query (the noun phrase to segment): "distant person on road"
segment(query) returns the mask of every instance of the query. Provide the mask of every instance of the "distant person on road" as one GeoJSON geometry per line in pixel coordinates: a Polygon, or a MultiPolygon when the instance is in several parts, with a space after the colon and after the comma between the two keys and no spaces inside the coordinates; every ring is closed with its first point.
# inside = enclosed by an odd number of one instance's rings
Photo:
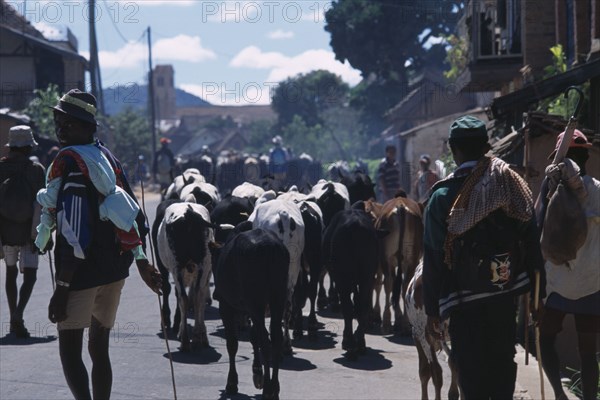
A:
{"type": "Polygon", "coordinates": [[[380,202],[384,203],[389,200],[394,198],[402,188],[401,185],[401,172],[399,164],[396,159],[396,147],[393,145],[387,145],[385,149],[385,158],[380,163],[377,172],[377,182],[381,196],[380,202]]]}
{"type": "Polygon", "coordinates": [[[431,187],[440,179],[436,173],[430,169],[431,161],[431,157],[427,154],[425,154],[420,157],[419,161],[420,167],[417,178],[414,185],[414,199],[420,203],[424,203],[428,198],[431,187]]]}
{"type": "Polygon", "coordinates": [[[274,178],[274,182],[273,185],[275,190],[281,190],[286,180],[286,171],[287,161],[290,159],[288,150],[283,147],[283,141],[280,135],[276,135],[272,140],[274,147],[270,149],[269,156],[269,169],[274,178]]]}
{"type": "Polygon", "coordinates": [[[163,194],[172,182],[174,178],[173,170],[175,166],[175,158],[169,146],[171,140],[164,137],[160,139],[161,148],[156,153],[154,158],[153,173],[155,182],[160,184],[161,193],[163,194]]]}
{"type": "Polygon", "coordinates": [[[35,198],[36,193],[45,186],[45,170],[41,164],[31,161],[30,157],[33,147],[37,145],[30,127],[25,125],[11,127],[9,133],[9,140],[6,146],[10,148],[8,155],[0,160],[0,259],[4,258],[6,266],[6,277],[5,286],[10,316],[10,325],[9,332],[15,334],[19,338],[27,338],[31,336],[25,326],[23,317],[25,308],[32,292],[36,279],[38,266],[38,250],[35,246],[34,241],[41,213],[41,209],[35,198]],[[17,279],[19,271],[23,274],[23,283],[17,293],[17,279]]]}
{"type": "Polygon", "coordinates": [[[131,263],[135,259],[140,275],[148,287],[159,294],[161,286],[161,275],[148,261],[141,247],[143,237],[148,231],[120,164],[107,148],[94,139],[96,128],[96,100],[93,95],[74,89],[63,95],[54,109],[54,122],[61,150],[49,169],[46,189],[39,191],[37,199],[44,208],[36,242],[39,248],[44,248],[52,230],[56,228],[56,287],[48,308],[49,321],[58,323],[59,350],[64,376],[75,399],[91,399],[87,372],[82,356],[84,329],[89,327],[88,348],[92,363],[92,393],[94,399],[108,399],[111,393],[112,373],[109,352],[110,331],[114,324],[121,294],[131,263]]]}
{"type": "MultiPolygon", "coordinates": [[[[548,259],[545,264],[547,279],[546,291],[548,295],[543,304],[540,314],[540,339],[543,367],[553,389],[556,399],[567,399],[561,380],[560,371],[560,362],[555,345],[557,335],[561,331],[565,315],[573,314],[578,341],[576,346],[581,360],[581,378],[583,399],[597,399],[599,374],[597,358],[597,342],[600,331],[600,270],[598,263],[600,256],[600,181],[588,175],[586,171],[586,164],[589,157],[589,149],[592,145],[581,131],[575,129],[565,160],[556,166],[547,169],[538,200],[539,211],[538,220],[544,224],[556,223],[548,219],[544,210],[548,203],[547,193],[550,189],[554,190],[561,181],[574,192],[583,188],[586,195],[581,204],[587,220],[587,236],[575,259],[559,266],[548,259]]],[[[557,151],[563,133],[558,138],[555,151],[557,151]]],[[[555,157],[553,152],[549,158],[555,157]]]]}
{"type": "Polygon", "coordinates": [[[485,156],[489,148],[485,122],[470,116],[463,116],[453,122],[450,129],[449,142],[452,155],[458,167],[452,175],[434,185],[425,212],[423,282],[425,310],[428,317],[427,330],[435,339],[442,339],[444,334],[441,321],[449,317],[449,333],[452,346],[452,358],[458,367],[459,382],[465,400],[502,399],[513,399],[518,366],[514,362],[516,338],[516,300],[519,295],[528,292],[536,270],[543,271],[543,262],[540,248],[539,235],[534,216],[532,195],[527,183],[502,160],[485,156]]]}

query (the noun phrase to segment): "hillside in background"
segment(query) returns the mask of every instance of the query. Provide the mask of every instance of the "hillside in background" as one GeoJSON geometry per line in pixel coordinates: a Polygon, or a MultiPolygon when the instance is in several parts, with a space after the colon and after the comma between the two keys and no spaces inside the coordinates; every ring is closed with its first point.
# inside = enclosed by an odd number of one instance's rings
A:
{"type": "MultiPolygon", "coordinates": [[[[131,107],[137,110],[141,110],[147,108],[148,96],[148,89],[146,85],[138,85],[132,84],[107,88],[103,90],[105,110],[107,115],[115,115],[122,111],[127,107],[131,107]]],[[[176,87],[176,105],[178,108],[191,107],[211,107],[211,104],[199,97],[176,87]]]]}

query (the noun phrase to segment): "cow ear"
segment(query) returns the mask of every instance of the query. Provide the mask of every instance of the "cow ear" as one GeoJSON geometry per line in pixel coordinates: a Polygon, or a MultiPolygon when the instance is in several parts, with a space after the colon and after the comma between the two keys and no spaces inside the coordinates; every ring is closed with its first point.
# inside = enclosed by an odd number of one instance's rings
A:
{"type": "Polygon", "coordinates": [[[377,236],[380,240],[381,239],[387,236],[390,232],[389,230],[382,229],[378,229],[376,230],[377,236]]]}

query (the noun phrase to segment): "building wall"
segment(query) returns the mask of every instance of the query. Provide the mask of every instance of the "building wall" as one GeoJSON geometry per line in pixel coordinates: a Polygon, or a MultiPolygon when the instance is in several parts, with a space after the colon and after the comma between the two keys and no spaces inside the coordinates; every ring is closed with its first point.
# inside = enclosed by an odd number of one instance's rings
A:
{"type": "Polygon", "coordinates": [[[574,12],[575,10],[574,21],[575,45],[576,59],[584,62],[590,50],[591,40],[590,11],[591,9],[590,0],[575,0],[574,3],[574,12]]]}
{"type": "Polygon", "coordinates": [[[156,117],[158,120],[165,119],[174,119],[176,116],[176,94],[174,84],[174,71],[172,65],[157,65],[153,71],[154,91],[156,117]]]}
{"type": "Polygon", "coordinates": [[[527,0],[521,2],[524,19],[524,25],[523,29],[524,35],[524,65],[529,65],[532,69],[533,75],[538,78],[542,76],[544,67],[552,64],[552,56],[550,51],[550,47],[554,46],[556,41],[556,29],[555,8],[548,4],[548,0],[527,0]]]}
{"type": "Polygon", "coordinates": [[[34,62],[32,58],[22,57],[2,57],[0,60],[0,83],[1,87],[0,98],[0,107],[8,107],[12,109],[22,109],[33,97],[33,93],[36,83],[34,62]]]}
{"type": "MultiPolygon", "coordinates": [[[[405,188],[412,192],[414,182],[417,178],[417,174],[419,170],[419,159],[421,155],[426,154],[430,155],[432,163],[432,168],[435,160],[440,159],[443,154],[447,153],[446,144],[449,133],[449,128],[454,120],[465,113],[455,113],[447,116],[429,124],[425,124],[422,128],[417,127],[411,130],[410,133],[403,136],[405,143],[404,165],[402,165],[403,171],[409,176],[410,188],[405,188]]],[[[477,112],[470,111],[469,114],[482,120],[487,121],[486,113],[482,110],[477,112]]],[[[453,171],[447,171],[448,174],[453,171]]]]}
{"type": "MultiPolygon", "coordinates": [[[[36,86],[36,79],[34,63],[34,59],[31,57],[9,56],[11,57],[0,57],[0,107],[8,107],[12,109],[18,109],[23,107],[33,97],[33,90],[36,86]]],[[[13,54],[23,43],[12,36],[7,35],[0,40],[0,54],[13,54]]]]}
{"type": "Polygon", "coordinates": [[[64,91],[66,92],[72,89],[78,88],[79,89],[84,90],[85,80],[85,69],[83,64],[79,60],[74,60],[64,59],[64,74],[65,78],[64,91]]]}

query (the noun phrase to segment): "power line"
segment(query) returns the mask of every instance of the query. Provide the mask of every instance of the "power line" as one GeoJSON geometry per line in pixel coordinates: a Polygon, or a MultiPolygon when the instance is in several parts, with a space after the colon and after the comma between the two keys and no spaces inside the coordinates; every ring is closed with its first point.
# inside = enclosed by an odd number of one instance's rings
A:
{"type": "Polygon", "coordinates": [[[109,19],[110,19],[113,26],[117,33],[124,42],[127,43],[129,42],[122,33],[118,27],[115,21],[110,15],[110,9],[108,8],[107,1],[105,0],[103,0],[103,3],[106,10],[109,15],[109,19]]]}

